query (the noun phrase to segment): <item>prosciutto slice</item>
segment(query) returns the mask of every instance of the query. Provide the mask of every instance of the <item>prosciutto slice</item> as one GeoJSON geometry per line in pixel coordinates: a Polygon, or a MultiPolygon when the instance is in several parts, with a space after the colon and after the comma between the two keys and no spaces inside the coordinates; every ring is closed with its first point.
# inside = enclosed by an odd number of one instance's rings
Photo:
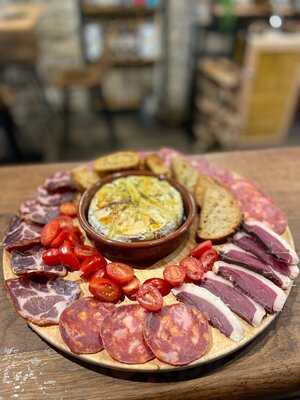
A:
{"type": "Polygon", "coordinates": [[[75,188],[74,183],[72,179],[71,173],[66,171],[58,171],[50,177],[46,179],[43,186],[49,192],[55,192],[67,189],[71,189],[74,190],[75,188]]]}
{"type": "Polygon", "coordinates": [[[288,276],[289,278],[294,279],[298,276],[299,272],[299,268],[295,265],[290,265],[275,258],[268,250],[263,243],[254,237],[245,232],[241,231],[235,234],[233,238],[234,243],[243,249],[253,254],[260,259],[260,260],[273,267],[273,269],[284,275],[288,276]]]}
{"type": "Polygon", "coordinates": [[[21,277],[16,279],[10,279],[5,282],[8,291],[11,297],[17,312],[25,319],[39,326],[44,326],[58,324],[60,315],[66,307],[79,297],[80,293],[80,287],[78,283],[73,281],[68,281],[60,278],[42,283],[21,277]]]}
{"type": "Polygon", "coordinates": [[[23,221],[18,217],[14,216],[11,221],[2,243],[6,250],[10,251],[14,249],[21,248],[35,244],[40,242],[41,230],[42,230],[41,226],[23,221]]]}
{"type": "Polygon", "coordinates": [[[37,200],[33,199],[31,200],[27,200],[22,203],[20,207],[20,213],[22,217],[26,220],[42,225],[46,224],[57,217],[58,217],[59,213],[59,207],[49,207],[41,205],[37,200]]]}
{"type": "Polygon", "coordinates": [[[61,277],[65,276],[67,272],[66,268],[62,265],[48,266],[43,262],[42,255],[45,250],[41,245],[36,245],[26,250],[16,250],[12,251],[11,256],[11,267],[13,271],[16,275],[29,276],[35,276],[51,278],[61,277]]]}
{"type": "Polygon", "coordinates": [[[254,255],[233,244],[229,243],[220,247],[220,251],[221,257],[224,261],[234,264],[240,265],[245,267],[264,276],[272,281],[279,286],[285,289],[291,287],[292,282],[289,277],[276,270],[270,265],[267,264],[259,259],[254,255]]]}
{"type": "Polygon", "coordinates": [[[211,270],[204,274],[204,279],[200,286],[208,290],[213,294],[221,299],[231,310],[249,323],[254,326],[258,326],[261,322],[266,313],[263,307],[254,301],[249,297],[235,288],[233,284],[229,281],[215,274],[211,270]]]}
{"type": "Polygon", "coordinates": [[[255,301],[263,306],[269,313],[281,311],[285,303],[287,296],[284,291],[269,280],[262,276],[254,272],[242,267],[221,261],[219,261],[214,263],[213,272],[220,275],[229,280],[236,286],[255,301]]]}
{"type": "Polygon", "coordinates": [[[223,301],[208,290],[206,288],[187,283],[178,288],[173,288],[172,291],[176,298],[184,303],[192,305],[199,309],[206,317],[211,324],[218,329],[225,335],[231,339],[238,342],[243,338],[244,334],[242,326],[237,318],[223,301]]]}
{"type": "Polygon", "coordinates": [[[266,225],[258,221],[254,220],[249,220],[246,222],[244,222],[243,226],[246,231],[252,235],[256,237],[268,248],[269,252],[280,260],[289,264],[293,265],[298,264],[299,260],[298,256],[294,250],[286,240],[266,226],[266,225]]]}

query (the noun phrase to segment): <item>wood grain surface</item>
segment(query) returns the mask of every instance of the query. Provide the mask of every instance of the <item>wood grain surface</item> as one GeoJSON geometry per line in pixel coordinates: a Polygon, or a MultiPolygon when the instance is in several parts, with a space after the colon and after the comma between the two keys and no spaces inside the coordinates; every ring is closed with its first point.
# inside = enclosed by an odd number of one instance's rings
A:
{"type": "MultiPolygon", "coordinates": [[[[1,284],[0,315],[1,322],[0,337],[0,399],[89,399],[156,399],[230,399],[299,398],[300,389],[300,295],[297,286],[293,289],[283,312],[259,338],[238,353],[207,367],[160,375],[115,372],[89,366],[80,361],[65,356],[52,349],[35,334],[28,327],[15,313],[1,284]]],[[[213,154],[206,157],[219,165],[236,171],[261,185],[265,190],[289,216],[289,223],[297,247],[300,237],[300,210],[298,205],[300,197],[300,183],[298,178],[300,165],[300,148],[213,154]]],[[[60,168],[70,168],[70,165],[48,165],[29,167],[0,168],[0,183],[2,190],[0,201],[0,235],[4,232],[10,217],[18,207],[21,200],[33,194],[35,188],[50,174],[60,168]]]]}

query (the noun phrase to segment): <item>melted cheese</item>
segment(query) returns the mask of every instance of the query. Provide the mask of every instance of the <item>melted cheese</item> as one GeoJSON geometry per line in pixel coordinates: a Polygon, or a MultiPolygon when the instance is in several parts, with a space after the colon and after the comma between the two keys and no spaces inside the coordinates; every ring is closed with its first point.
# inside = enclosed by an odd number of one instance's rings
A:
{"type": "Polygon", "coordinates": [[[184,211],[183,206],[183,202],[180,193],[166,181],[159,180],[158,178],[147,176],[127,176],[129,177],[119,178],[102,186],[94,196],[89,207],[88,218],[89,222],[96,231],[113,240],[129,242],[132,241],[149,240],[161,237],[175,230],[182,224],[184,211]]]}

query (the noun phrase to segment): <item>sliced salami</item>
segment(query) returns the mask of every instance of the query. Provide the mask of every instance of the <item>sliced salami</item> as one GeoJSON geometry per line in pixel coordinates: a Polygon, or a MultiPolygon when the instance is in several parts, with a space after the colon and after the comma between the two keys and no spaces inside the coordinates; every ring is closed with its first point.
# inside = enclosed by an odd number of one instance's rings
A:
{"type": "Polygon", "coordinates": [[[38,189],[38,193],[37,200],[41,205],[47,206],[49,207],[58,206],[66,202],[72,201],[74,198],[76,194],[76,192],[72,191],[68,191],[53,193],[48,192],[45,188],[40,186],[38,189]]]}
{"type": "Polygon", "coordinates": [[[85,297],[77,300],[64,310],[60,317],[59,324],[60,333],[64,341],[70,349],[73,352],[77,354],[91,354],[99,352],[104,348],[100,334],[100,329],[103,321],[106,316],[112,313],[115,307],[112,303],[104,303],[92,297],[85,297]]]}
{"type": "Polygon", "coordinates": [[[58,171],[53,175],[45,180],[44,185],[45,189],[50,192],[56,192],[61,190],[70,189],[74,189],[75,187],[72,178],[71,173],[66,171],[58,171]]]}
{"type": "Polygon", "coordinates": [[[22,203],[19,210],[21,215],[24,219],[40,225],[44,225],[51,221],[51,220],[56,218],[59,214],[59,207],[50,207],[41,205],[37,200],[33,199],[31,200],[27,200],[22,203]]]}
{"type": "Polygon", "coordinates": [[[11,220],[7,232],[6,232],[2,243],[6,250],[10,251],[14,249],[26,247],[35,244],[40,243],[41,231],[42,230],[41,226],[23,221],[17,216],[14,216],[11,220]]]}
{"type": "Polygon", "coordinates": [[[144,336],[147,344],[158,359],[172,365],[185,365],[198,359],[204,355],[209,350],[211,343],[211,329],[201,312],[194,307],[184,304],[178,303],[163,307],[159,313],[149,313],[146,318],[144,328],[144,336]]]}
{"type": "Polygon", "coordinates": [[[101,335],[105,349],[112,358],[120,362],[130,364],[141,364],[150,360],[155,357],[152,352],[146,344],[143,335],[143,326],[146,315],[147,312],[140,306],[136,304],[126,305],[117,307],[111,315],[106,316],[102,324],[101,331],[101,335]]]}

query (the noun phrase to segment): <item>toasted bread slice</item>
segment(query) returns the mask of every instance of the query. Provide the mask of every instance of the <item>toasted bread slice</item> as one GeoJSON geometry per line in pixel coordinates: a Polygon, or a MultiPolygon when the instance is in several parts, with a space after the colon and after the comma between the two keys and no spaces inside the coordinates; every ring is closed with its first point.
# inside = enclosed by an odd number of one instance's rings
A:
{"type": "Polygon", "coordinates": [[[196,202],[196,203],[200,208],[201,206],[202,208],[205,191],[210,187],[219,185],[214,179],[206,175],[203,175],[199,173],[199,176],[195,187],[194,194],[196,202]]]}
{"type": "Polygon", "coordinates": [[[121,151],[117,152],[98,158],[94,163],[94,169],[99,173],[115,172],[130,169],[134,169],[139,167],[140,160],[139,153],[132,151],[121,151]]]}
{"type": "Polygon", "coordinates": [[[203,203],[200,216],[200,220],[198,232],[198,236],[202,239],[219,240],[223,239],[233,233],[239,226],[242,218],[240,208],[237,201],[229,191],[220,185],[213,185],[208,187],[204,194],[203,203]]]}
{"type": "Polygon", "coordinates": [[[72,177],[76,185],[80,191],[83,191],[87,189],[93,185],[100,180],[100,178],[98,174],[88,165],[84,165],[76,168],[71,171],[72,177]]]}
{"type": "Polygon", "coordinates": [[[170,170],[166,165],[162,159],[157,155],[157,154],[153,153],[145,157],[145,160],[144,160],[146,168],[148,169],[155,174],[158,175],[170,176],[171,174],[170,170]]]}
{"type": "Polygon", "coordinates": [[[197,170],[184,158],[179,156],[176,156],[172,158],[171,162],[171,166],[172,174],[177,181],[178,182],[187,188],[189,191],[194,192],[194,189],[199,176],[199,174],[197,170]]]}

